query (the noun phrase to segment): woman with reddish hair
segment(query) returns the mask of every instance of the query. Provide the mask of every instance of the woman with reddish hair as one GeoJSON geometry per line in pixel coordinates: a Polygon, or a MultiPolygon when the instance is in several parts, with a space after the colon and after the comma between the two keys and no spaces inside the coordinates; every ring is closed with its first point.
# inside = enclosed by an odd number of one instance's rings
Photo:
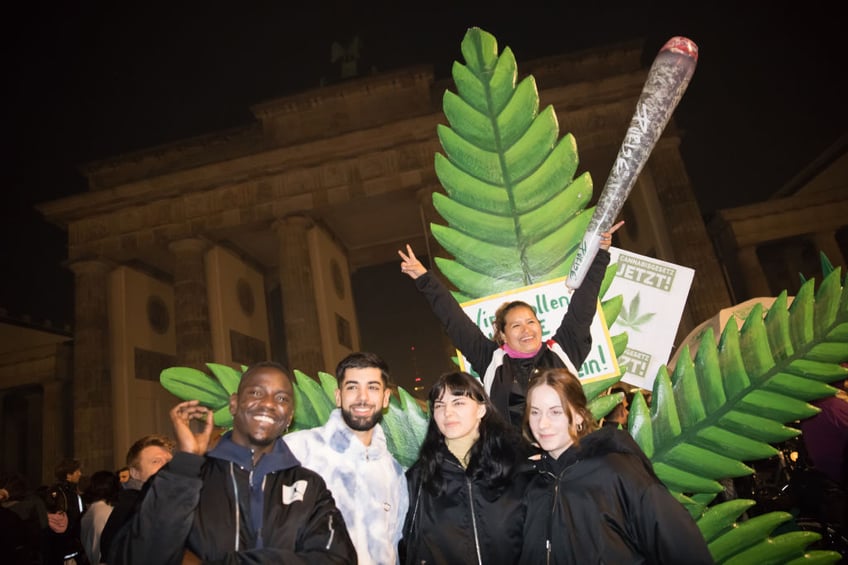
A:
{"type": "Polygon", "coordinates": [[[523,430],[526,437],[540,446],[544,452],[537,466],[538,471],[527,491],[527,514],[521,563],[585,564],[590,563],[713,563],[706,543],[696,524],[681,504],[675,500],[654,473],[651,463],[629,434],[614,427],[598,427],[587,407],[587,401],[580,381],[566,369],[546,369],[533,376],[529,381],[523,430]]]}

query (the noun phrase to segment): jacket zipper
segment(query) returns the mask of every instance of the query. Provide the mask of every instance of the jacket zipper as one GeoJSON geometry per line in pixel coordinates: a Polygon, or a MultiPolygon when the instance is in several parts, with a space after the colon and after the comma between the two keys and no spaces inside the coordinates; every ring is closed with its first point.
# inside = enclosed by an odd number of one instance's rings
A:
{"type": "Polygon", "coordinates": [[[466,476],[466,481],[468,489],[469,499],[469,505],[471,514],[475,545],[477,557],[478,565],[482,565],[479,540],[476,522],[476,519],[473,501],[473,494],[472,485],[470,479],[466,476]]]}
{"type": "Polygon", "coordinates": [[[559,486],[562,478],[567,471],[577,463],[579,463],[579,458],[578,460],[570,464],[557,475],[547,470],[542,472],[553,478],[554,482],[554,490],[550,512],[550,517],[547,524],[546,541],[546,565],[550,565],[552,549],[552,524],[559,498],[559,486]]]}
{"type": "Polygon", "coordinates": [[[240,516],[239,497],[239,493],[234,471],[234,466],[233,462],[230,462],[230,476],[233,487],[235,500],[234,508],[235,514],[235,531],[234,550],[239,552],[240,528],[240,516]]]}
{"type": "Polygon", "coordinates": [[[556,506],[558,499],[559,482],[555,476],[554,478],[555,482],[554,493],[549,520],[547,525],[546,546],[546,565],[550,565],[552,544],[551,540],[552,536],[552,524],[556,506]]]}
{"type": "Polygon", "coordinates": [[[335,532],[333,525],[333,517],[331,513],[328,518],[329,538],[325,548],[325,550],[330,550],[334,537],[335,532]]]}

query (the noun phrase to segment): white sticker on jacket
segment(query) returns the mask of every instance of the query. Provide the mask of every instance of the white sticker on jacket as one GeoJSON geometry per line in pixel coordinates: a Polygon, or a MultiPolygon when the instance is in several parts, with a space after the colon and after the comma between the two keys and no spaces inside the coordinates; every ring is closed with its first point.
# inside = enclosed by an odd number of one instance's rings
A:
{"type": "Polygon", "coordinates": [[[307,487],[307,480],[299,480],[291,485],[283,485],[282,490],[282,503],[286,505],[298,501],[302,501],[307,487]]]}

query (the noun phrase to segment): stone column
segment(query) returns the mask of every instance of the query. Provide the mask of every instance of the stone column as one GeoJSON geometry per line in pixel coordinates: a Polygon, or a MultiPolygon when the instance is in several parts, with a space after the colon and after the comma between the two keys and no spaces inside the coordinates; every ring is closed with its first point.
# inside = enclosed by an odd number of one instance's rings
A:
{"type": "Polygon", "coordinates": [[[773,296],[773,294],[761,266],[755,245],[740,247],[737,253],[738,260],[738,264],[747,296],[740,298],[740,302],[752,298],[773,296]]]}
{"type": "Polygon", "coordinates": [[[63,411],[68,408],[63,406],[62,393],[65,387],[62,381],[50,380],[42,383],[43,396],[42,401],[42,447],[41,480],[42,484],[49,484],[55,480],[53,473],[55,466],[62,457],[66,455],[62,450],[63,426],[63,411]]]}
{"type": "Polygon", "coordinates": [[[428,186],[417,190],[415,194],[419,210],[421,240],[424,247],[419,247],[413,242],[411,242],[416,254],[427,255],[427,269],[436,271],[434,260],[434,256],[444,254],[443,250],[436,239],[431,236],[430,223],[435,220],[440,220],[440,217],[436,211],[432,202],[434,187],[428,186]]]}
{"type": "Polygon", "coordinates": [[[692,322],[696,325],[714,315],[721,309],[729,306],[731,302],[722,271],[701,215],[700,210],[678,149],[679,139],[671,135],[660,140],[645,167],[654,184],[658,201],[662,208],[674,257],[668,260],[696,269],[695,276],[686,306],[692,317],[692,322]]]}
{"type": "Polygon", "coordinates": [[[75,306],[73,398],[73,436],[74,454],[68,454],[80,459],[86,470],[111,469],[113,464],[112,410],[112,391],[110,365],[110,347],[107,304],[107,278],[109,267],[105,262],[98,260],[82,260],[69,265],[75,275],[75,306]]]}
{"type": "Polygon", "coordinates": [[[279,237],[279,275],[282,299],[283,316],[287,347],[289,369],[298,369],[309,375],[316,376],[319,370],[325,370],[321,345],[321,334],[308,241],[308,233],[314,224],[311,218],[303,216],[289,216],[276,222],[273,226],[279,237]]]}
{"type": "Polygon", "coordinates": [[[43,408],[43,391],[31,390],[23,396],[26,404],[26,436],[31,443],[25,454],[26,468],[29,474],[31,470],[37,469],[41,473],[43,465],[43,454],[37,450],[29,447],[33,445],[43,445],[43,418],[42,414],[43,408]]]}
{"type": "Polygon", "coordinates": [[[818,251],[824,253],[828,258],[832,265],[837,266],[846,264],[846,259],[843,255],[839,245],[836,239],[836,232],[832,230],[831,231],[819,232],[812,234],[813,241],[816,246],[818,251]]]}
{"type": "Polygon", "coordinates": [[[174,276],[174,289],[176,349],[177,363],[181,366],[187,366],[206,371],[205,363],[214,361],[213,354],[204,254],[208,247],[208,243],[198,238],[188,238],[172,242],[168,247],[175,257],[174,276]]]}
{"type": "MultiPolygon", "coordinates": [[[[419,213],[421,220],[422,241],[424,242],[424,247],[418,249],[413,242],[413,247],[420,260],[422,255],[427,254],[425,266],[430,272],[432,276],[436,276],[450,289],[456,288],[437,267],[435,261],[435,257],[445,257],[450,256],[432,235],[431,222],[443,222],[433,204],[433,194],[436,190],[444,193],[440,186],[426,186],[416,191],[416,198],[419,204],[419,213]]],[[[446,332],[440,330],[436,335],[440,335],[440,344],[445,358],[449,359],[456,355],[456,348],[451,341],[446,332]]],[[[404,276],[399,279],[402,284],[408,285],[411,281],[404,276]]]]}

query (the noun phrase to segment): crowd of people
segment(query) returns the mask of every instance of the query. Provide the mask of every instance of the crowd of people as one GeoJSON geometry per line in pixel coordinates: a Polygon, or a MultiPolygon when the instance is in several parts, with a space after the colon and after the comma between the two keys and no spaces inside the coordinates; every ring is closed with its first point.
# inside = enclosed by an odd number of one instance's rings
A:
{"type": "Polygon", "coordinates": [[[169,412],[175,439],[152,434],[139,439],[127,452],[125,470],[94,472],[82,496],[77,487],[82,470],[78,460],[63,461],[57,468],[57,485],[41,495],[43,520],[35,528],[39,552],[6,562],[57,564],[242,563],[512,564],[517,563],[711,563],[710,553],[694,521],[657,478],[648,459],[621,426],[599,426],[591,417],[577,372],[591,345],[588,327],[593,315],[613,230],[604,234],[597,258],[552,340],[543,343],[541,326],[531,305],[521,302],[507,303],[497,312],[495,340],[490,340],[467,318],[444,287],[424,269],[409,246],[401,253],[401,270],[415,280],[454,341],[483,379],[461,371],[442,375],[429,391],[429,424],[417,461],[406,471],[391,455],[380,423],[389,402],[392,383],[386,363],[374,353],[356,352],[341,360],[336,369],[336,408],[322,427],[287,434],[296,409],[292,373],[276,362],[260,362],[246,369],[229,403],[233,428],[219,436],[214,433],[213,412],[195,400],[180,402],[169,412]]]}
{"type": "Polygon", "coordinates": [[[29,490],[24,476],[16,473],[0,476],[0,562],[12,565],[93,565],[104,562],[108,544],[134,510],[145,482],[173,457],[174,441],[156,433],[139,438],[127,452],[127,467],[117,470],[98,470],[88,477],[86,489],[79,489],[83,471],[80,460],[65,457],[55,467],[55,483],[29,490]]]}

